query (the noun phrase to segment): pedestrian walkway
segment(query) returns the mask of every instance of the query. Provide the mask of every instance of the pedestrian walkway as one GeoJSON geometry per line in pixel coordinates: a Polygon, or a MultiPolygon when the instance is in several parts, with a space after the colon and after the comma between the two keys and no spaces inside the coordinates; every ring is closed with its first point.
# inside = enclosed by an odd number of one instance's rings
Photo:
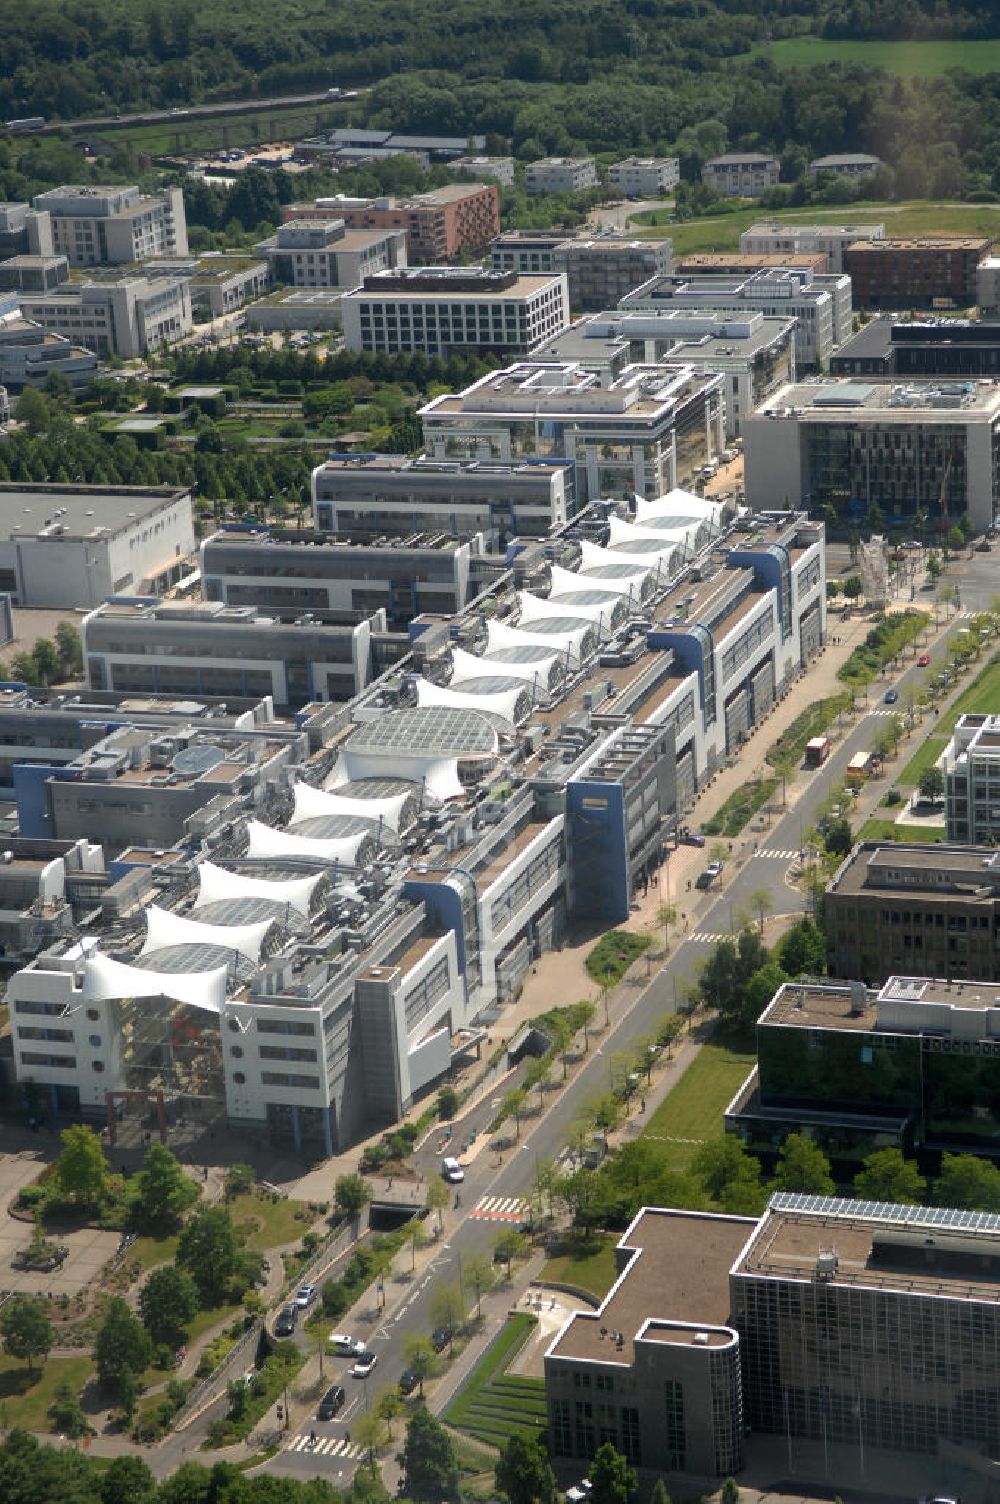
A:
{"type": "Polygon", "coordinates": [[[474,1219],[507,1222],[519,1222],[525,1219],[527,1212],[527,1205],[521,1198],[511,1197],[484,1196],[469,1215],[474,1219]]]}
{"type": "Polygon", "coordinates": [[[288,1452],[303,1452],[308,1451],[310,1455],[325,1456],[342,1460],[359,1460],[364,1454],[364,1448],[341,1437],[327,1437],[319,1438],[313,1443],[310,1432],[302,1431],[297,1434],[284,1450],[288,1452]]]}

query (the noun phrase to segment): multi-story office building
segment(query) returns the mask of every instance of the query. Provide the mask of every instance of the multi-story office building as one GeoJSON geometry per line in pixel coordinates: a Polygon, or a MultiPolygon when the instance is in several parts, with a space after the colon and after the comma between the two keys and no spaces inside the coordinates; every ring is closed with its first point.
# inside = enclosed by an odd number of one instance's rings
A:
{"type": "Polygon", "coordinates": [[[613,307],[629,293],[652,278],[668,275],[672,268],[672,242],[668,239],[653,241],[631,240],[615,234],[604,234],[596,237],[567,239],[557,246],[553,257],[555,270],[565,272],[568,284],[570,308],[575,311],[596,311],[613,307]]]}
{"type": "Polygon", "coordinates": [[[969,308],[977,303],[977,270],[993,245],[989,238],[973,237],[926,236],[922,237],[889,237],[876,241],[865,240],[852,243],[844,249],[844,269],[851,276],[855,306],[861,309],[969,308]]]}
{"type": "Polygon", "coordinates": [[[113,593],[127,591],[152,595],[169,588],[190,565],[194,539],[190,490],[165,487],[112,487],[0,482],[0,510],[6,521],[0,531],[0,586],[20,607],[91,608],[113,593]]]}
{"type": "Polygon", "coordinates": [[[882,165],[882,159],[872,155],[863,153],[834,153],[811,159],[807,169],[810,174],[831,173],[857,181],[872,177],[882,165]]]}
{"type": "Polygon", "coordinates": [[[748,152],[727,154],[706,161],[702,168],[702,181],[717,194],[728,197],[759,197],[778,184],[780,177],[780,163],[778,158],[766,154],[748,152]]]}
{"type": "Polygon", "coordinates": [[[351,229],[392,229],[405,231],[407,261],[412,265],[455,263],[482,253],[500,231],[499,189],[496,183],[455,183],[407,198],[319,198],[311,204],[292,204],[282,208],[282,221],[297,219],[324,220],[341,217],[351,229]]]}
{"type": "Polygon", "coordinates": [[[828,270],[839,275],[845,271],[844,252],[848,246],[858,242],[879,241],[885,239],[885,228],[883,223],[840,223],[794,224],[776,220],[755,223],[740,235],[740,252],[755,255],[766,255],[791,253],[824,254],[828,257],[828,270]]]}
{"type": "Polygon", "coordinates": [[[188,281],[134,276],[122,280],[66,283],[45,293],[19,294],[19,302],[25,314],[104,358],[112,356],[133,360],[185,337],[193,329],[190,285],[188,281]]]}
{"type": "MultiPolygon", "coordinates": [[[[32,958],[40,950],[73,936],[76,919],[91,910],[108,880],[102,848],[83,839],[76,842],[36,840],[5,836],[5,858],[0,870],[0,962],[5,976],[32,958]]],[[[38,1039],[39,1035],[27,1033],[22,1037],[38,1039]]]]}
{"type": "Polygon", "coordinates": [[[654,198],[664,195],[677,186],[680,180],[679,159],[671,157],[637,157],[633,156],[612,164],[608,170],[608,185],[630,198],[654,198]]]}
{"type": "Polygon", "coordinates": [[[75,387],[85,384],[95,374],[98,362],[95,354],[72,343],[66,338],[47,329],[35,321],[22,316],[16,295],[0,292],[0,386],[5,391],[19,392],[28,386],[41,386],[51,371],[57,371],[66,376],[75,387]]]}
{"type": "Polygon", "coordinates": [[[65,256],[21,254],[0,262],[0,290],[28,293],[42,293],[55,289],[69,280],[69,266],[65,256]]]}
{"type": "Polygon", "coordinates": [[[632,366],[608,380],[571,362],[526,362],[485,376],[463,392],[436,397],[420,409],[427,451],[436,459],[467,458],[508,463],[537,458],[575,466],[578,502],[633,493],[646,497],[659,496],[677,486],[692,483],[701,468],[724,448],[725,403],[722,378],[679,366],[632,366]]]}
{"type": "Polygon", "coordinates": [[[864,512],[875,502],[887,517],[905,519],[922,510],[934,524],[966,514],[977,532],[992,524],[1000,463],[1000,387],[993,383],[946,384],[915,381],[901,387],[840,380],[824,380],[786,387],[765,402],[744,424],[746,495],[751,508],[766,507],[786,497],[793,506],[805,502],[819,513],[830,504],[841,514],[864,512]]]}
{"type": "Polygon", "coordinates": [[[486,271],[480,268],[436,267],[419,270],[406,268],[365,277],[363,283],[341,299],[341,313],[346,349],[391,354],[414,350],[441,356],[472,351],[524,356],[568,324],[570,315],[566,279],[562,274],[531,276],[486,271]]]}
{"type": "Polygon", "coordinates": [[[491,264],[494,271],[514,271],[520,274],[537,274],[552,273],[560,269],[556,264],[556,251],[566,242],[566,236],[560,231],[511,229],[503,231],[491,243],[491,264]]]}
{"type": "Polygon", "coordinates": [[[406,233],[402,230],[348,230],[343,219],[333,218],[326,221],[294,220],[283,223],[275,235],[257,244],[255,252],[266,258],[272,280],[298,287],[324,287],[355,288],[366,276],[402,265],[406,257],[406,233]]]}
{"type": "Polygon", "coordinates": [[[984,319],[995,319],[1000,317],[1000,256],[988,255],[978,263],[976,271],[976,302],[979,315],[984,319]]]}
{"type": "Polygon", "coordinates": [[[482,552],[482,537],[463,542],[446,535],[417,533],[379,547],[370,542],[353,544],[331,538],[327,532],[231,526],[205,540],[200,551],[204,598],[231,606],[254,606],[288,620],[308,612],[322,621],[328,612],[372,614],[383,610],[391,628],[405,628],[414,617],[426,612],[452,614],[463,609],[469,597],[471,556],[482,552]]]}
{"type": "Polygon", "coordinates": [[[528,195],[555,195],[579,192],[598,184],[596,161],[593,157],[552,157],[537,160],[528,164],[525,170],[525,185],[528,195]]]}
{"type": "Polygon", "coordinates": [[[729,277],[718,275],[657,277],[625,296],[620,304],[623,311],[652,313],[662,309],[670,311],[702,309],[721,314],[741,315],[752,311],[771,317],[796,319],[796,361],[799,371],[826,366],[835,347],[852,333],[853,321],[850,279],[843,275],[822,275],[782,268],[742,277],[729,277]]]}
{"type": "Polygon", "coordinates": [[[829,271],[828,259],[825,252],[794,253],[786,252],[772,254],[745,252],[731,252],[709,253],[688,253],[675,264],[675,274],[686,277],[728,276],[744,278],[760,272],[787,270],[823,275],[829,271]]]}
{"type": "Polygon", "coordinates": [[[37,211],[25,202],[0,202],[0,260],[22,255],[49,256],[53,254],[51,219],[47,211],[37,211]]]}
{"type": "Polygon", "coordinates": [[[180,258],[146,263],[143,268],[144,275],[151,279],[163,278],[189,281],[192,307],[206,310],[215,319],[245,307],[266,293],[269,281],[268,261],[244,256],[209,253],[202,257],[180,258]]]}
{"type": "Polygon", "coordinates": [[[953,734],[938,763],[944,776],[945,820],[948,840],[974,844],[993,841],[1000,832],[1000,716],[989,714],[963,714],[958,717],[953,734]]]}
{"type": "Polygon", "coordinates": [[[531,460],[504,463],[485,460],[444,460],[422,456],[417,459],[396,455],[332,455],[312,472],[313,520],[318,531],[361,542],[383,536],[407,538],[416,532],[441,532],[464,539],[481,533],[491,546],[504,547],[514,536],[541,538],[570,519],[575,511],[574,473],[572,466],[531,460]]]}
{"type": "Polygon", "coordinates": [[[41,193],[33,200],[34,208],[50,215],[53,252],[66,256],[72,266],[138,262],[155,257],[188,255],[188,245],[183,195],[180,187],[171,187],[153,195],[142,195],[137,185],[110,187],[64,186],[41,193]]]}
{"type": "Polygon", "coordinates": [[[943,318],[900,321],[883,317],[871,320],[834,353],[830,363],[830,375],[866,376],[884,379],[894,377],[982,378],[993,379],[1000,377],[1000,320],[943,318]]]}
{"type": "Polygon", "coordinates": [[[824,908],[830,975],[862,979],[869,985],[912,968],[931,976],[1000,981],[1000,861],[991,847],[950,844],[891,843],[884,845],[869,840],[855,847],[826,888],[824,908]]]}
{"type": "Polygon", "coordinates": [[[514,157],[493,157],[468,155],[454,158],[449,165],[455,170],[462,172],[477,180],[486,179],[498,182],[501,186],[512,187],[514,182],[514,157]]]}
{"type": "Polygon", "coordinates": [[[82,629],[88,686],[93,689],[171,695],[184,694],[207,699],[257,699],[269,695],[277,706],[299,708],[313,701],[346,701],[360,691],[371,679],[371,632],[386,629],[384,615],[329,611],[321,621],[304,613],[287,624],[250,606],[231,607],[218,602],[162,602],[116,596],[84,618],[82,629]]]}
{"type": "Polygon", "coordinates": [[[726,438],[740,435],[744,420],[765,398],[795,377],[795,321],[750,314],[739,318],[705,312],[628,313],[612,310],[583,319],[549,341],[537,352],[540,358],[578,361],[582,366],[611,373],[633,363],[655,364],[664,360],[724,376],[725,383],[726,438]]]}

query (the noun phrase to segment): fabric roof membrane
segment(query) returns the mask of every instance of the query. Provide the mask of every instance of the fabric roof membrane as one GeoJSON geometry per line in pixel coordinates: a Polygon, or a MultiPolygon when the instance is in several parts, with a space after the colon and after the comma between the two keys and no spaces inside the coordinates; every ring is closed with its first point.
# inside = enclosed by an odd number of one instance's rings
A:
{"type": "Polygon", "coordinates": [[[156,905],[151,905],[146,911],[147,935],[140,954],[145,955],[169,946],[184,944],[216,944],[238,951],[252,963],[258,963],[265,936],[273,923],[273,919],[245,925],[211,925],[180,915],[156,905]]]}
{"type": "Polygon", "coordinates": [[[199,892],[194,909],[234,896],[258,897],[271,899],[289,906],[308,918],[312,893],[323,878],[323,873],[283,880],[266,879],[229,871],[209,861],[204,861],[198,865],[199,892]]]}
{"type": "Polygon", "coordinates": [[[420,676],[416,681],[418,707],[441,706],[489,712],[500,717],[512,726],[516,723],[517,703],[524,690],[520,688],[499,690],[487,695],[477,695],[435,684],[420,676]]]}
{"type": "Polygon", "coordinates": [[[247,821],[249,840],[249,854],[253,857],[286,856],[301,856],[318,858],[328,861],[353,862],[362,843],[368,838],[362,834],[342,838],[320,839],[299,835],[287,830],[279,830],[255,820],[247,821]]]}
{"type": "Polygon", "coordinates": [[[207,1012],[219,1014],[226,1001],[227,965],[201,972],[161,973],[128,965],[102,953],[95,953],[85,961],[83,984],[84,1002],[163,996],[207,1012]]]}
{"type": "MultiPolygon", "coordinates": [[[[520,663],[514,662],[503,662],[502,672],[507,676],[524,680],[530,686],[536,684],[541,687],[546,686],[552,666],[558,661],[559,655],[552,653],[533,661],[520,663]]],[[[459,647],[452,648],[453,677],[460,682],[501,671],[500,664],[491,664],[489,659],[478,657],[459,647]]]]}
{"type": "Polygon", "coordinates": [[[407,793],[399,794],[389,799],[369,800],[341,795],[317,788],[304,782],[297,782],[293,788],[294,802],[293,823],[306,819],[329,815],[344,814],[371,820],[377,823],[381,821],[397,832],[405,805],[411,796],[407,793]]]}

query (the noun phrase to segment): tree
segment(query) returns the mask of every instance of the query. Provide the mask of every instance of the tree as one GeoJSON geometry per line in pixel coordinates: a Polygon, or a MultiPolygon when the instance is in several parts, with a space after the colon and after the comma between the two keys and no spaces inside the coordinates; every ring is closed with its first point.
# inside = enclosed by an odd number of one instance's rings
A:
{"type": "Polygon", "coordinates": [[[953,525],[949,530],[947,536],[947,546],[949,551],[953,553],[957,553],[961,551],[965,543],[965,536],[960,527],[953,525]]]}
{"type": "Polygon", "coordinates": [[[536,1437],[524,1432],[515,1431],[502,1445],[495,1467],[496,1486],[507,1498],[510,1504],[556,1504],[558,1493],[557,1483],[545,1449],[536,1437]]]}
{"type": "Polygon", "coordinates": [[[61,1196],[90,1210],[106,1198],[109,1188],[109,1174],[100,1140],[91,1128],[84,1125],[74,1125],[62,1131],[60,1136],[63,1147],[53,1167],[53,1175],[61,1196]]]}
{"type": "Polygon", "coordinates": [[[376,1412],[386,1423],[388,1441],[392,1442],[392,1423],[404,1410],[403,1400],[397,1387],[388,1384],[380,1390],[375,1403],[376,1412]]]}
{"type": "Polygon", "coordinates": [[[1000,1211],[1000,1170],[995,1166],[970,1154],[943,1154],[940,1173],[933,1185],[934,1199],[937,1204],[952,1208],[991,1211],[1000,1211]]]}
{"type": "Polygon", "coordinates": [[[15,415],[17,421],[25,426],[29,434],[35,436],[41,433],[49,426],[52,416],[50,404],[42,393],[27,386],[17,400],[15,415]]]}
{"type": "Polygon", "coordinates": [[[719,1504],[740,1504],[740,1492],[739,1487],[735,1480],[731,1477],[727,1477],[724,1481],[720,1491],[719,1504]]]}
{"type": "Polygon", "coordinates": [[[435,1326],[446,1329],[452,1339],[454,1334],[463,1324],[466,1312],[466,1305],[461,1289],[456,1283],[436,1284],[431,1293],[429,1308],[431,1319],[435,1326]]]}
{"type": "Polygon", "coordinates": [[[184,1172],[174,1154],[167,1147],[155,1143],[146,1152],[143,1169],[132,1182],[131,1216],[137,1226],[146,1231],[168,1229],[178,1225],[182,1214],[198,1195],[198,1187],[184,1172]]]}
{"type": "Polygon", "coordinates": [[[367,1453],[367,1462],[373,1477],[377,1474],[376,1456],[390,1438],[388,1425],[384,1417],[375,1410],[371,1410],[360,1415],[353,1423],[353,1437],[367,1453]]]}
{"type": "Polygon", "coordinates": [[[828,821],[823,839],[825,851],[830,854],[845,855],[850,852],[852,844],[852,834],[849,820],[843,816],[839,816],[828,821]]]}
{"type": "Polygon", "coordinates": [[[776,949],[777,958],[782,969],[790,978],[803,975],[820,976],[826,971],[826,941],[824,933],[809,918],[798,922],[781,938],[776,949]]]}
{"type": "Polygon", "coordinates": [[[423,1388],[425,1379],[433,1377],[438,1370],[438,1358],[429,1337],[419,1334],[413,1334],[404,1341],[404,1355],[407,1365],[418,1380],[420,1397],[423,1397],[423,1388]]]}
{"type": "Polygon", "coordinates": [[[44,685],[50,684],[59,678],[61,670],[61,663],[59,654],[55,646],[48,638],[37,638],[33,646],[31,652],[37,668],[40,682],[44,685]]]}
{"type": "Polygon", "coordinates": [[[440,1178],[435,1176],[430,1178],[427,1185],[426,1200],[427,1210],[437,1212],[438,1226],[439,1233],[443,1226],[443,1211],[450,1205],[450,1192],[446,1183],[440,1178]]]}
{"type": "Polygon", "coordinates": [[[607,1442],[600,1446],[590,1467],[589,1474],[592,1483],[591,1498],[595,1504],[627,1504],[637,1485],[636,1471],[611,1443],[607,1442]]]}
{"type": "Polygon", "coordinates": [[[29,1372],[33,1371],[34,1359],[44,1359],[53,1345],[54,1334],[45,1302],[27,1296],[15,1295],[0,1309],[0,1335],[5,1353],[12,1358],[26,1362],[29,1372]]]}
{"type": "Polygon", "coordinates": [[[56,645],[63,673],[78,673],[82,668],[82,643],[80,634],[74,625],[66,620],[57,624],[55,635],[56,645]]]}
{"type": "Polygon", "coordinates": [[[235,1163],[227,1170],[224,1182],[224,1198],[228,1202],[240,1196],[251,1194],[255,1190],[257,1176],[254,1166],[248,1163],[235,1163]]]}
{"type": "Polygon", "coordinates": [[[657,907],[656,914],[657,922],[663,927],[664,935],[664,951],[669,947],[669,927],[676,923],[678,914],[676,905],[666,902],[661,902],[657,907]]]}
{"type": "Polygon", "coordinates": [[[919,1204],[923,1199],[926,1189],[926,1181],[911,1161],[907,1161],[899,1149],[891,1147],[875,1151],[864,1159],[863,1169],[855,1176],[854,1185],[857,1195],[868,1200],[906,1204],[919,1204]]]}
{"type": "Polygon", "coordinates": [[[721,1137],[705,1141],[696,1152],[691,1165],[692,1174],[706,1191],[725,1211],[754,1213],[762,1206],[764,1198],[760,1180],[761,1165],[758,1159],[748,1153],[738,1138],[730,1134],[725,1134],[721,1137]]]}
{"type": "Polygon", "coordinates": [[[197,1287],[203,1306],[217,1304],[239,1267],[240,1251],[234,1227],[227,1212],[220,1207],[205,1207],[197,1210],[186,1223],[181,1232],[176,1255],[176,1263],[189,1273],[197,1287]]]}
{"type": "Polygon", "coordinates": [[[123,1455],[111,1461],[101,1480],[100,1489],[101,1504],[151,1504],[156,1496],[156,1482],[149,1468],[143,1459],[134,1455],[123,1455]]]}
{"type": "Polygon", "coordinates": [[[79,1439],[92,1429],[83,1410],[76,1392],[68,1382],[62,1381],[56,1388],[54,1398],[47,1413],[53,1424],[53,1428],[71,1440],[79,1439]]]}
{"type": "Polygon", "coordinates": [[[405,1444],[400,1458],[405,1482],[403,1492],[419,1504],[439,1504],[456,1496],[458,1489],[458,1468],[451,1439],[444,1427],[421,1405],[414,1410],[407,1427],[405,1444]]]}
{"type": "Polygon", "coordinates": [[[829,1196],[834,1194],[835,1186],[830,1171],[830,1162],[817,1145],[801,1134],[789,1134],[780,1151],[774,1186],[779,1190],[829,1196]]]}
{"type": "Polygon", "coordinates": [[[527,1248],[527,1240],[524,1234],[515,1228],[511,1228],[499,1236],[494,1246],[495,1259],[505,1263],[508,1281],[511,1277],[512,1261],[523,1256],[527,1248]]]}
{"type": "Polygon", "coordinates": [[[491,1290],[495,1282],[494,1266],[489,1259],[479,1253],[470,1253],[462,1260],[462,1274],[463,1284],[475,1292],[477,1304],[477,1318],[481,1317],[481,1304],[482,1296],[491,1290]]]}
{"type": "Polygon", "coordinates": [[[650,1498],[650,1504],[672,1504],[671,1498],[661,1476],[655,1483],[650,1498]]]}
{"type": "Polygon", "coordinates": [[[336,1178],[334,1190],[334,1201],[336,1208],[342,1215],[357,1217],[371,1198],[371,1191],[369,1185],[359,1174],[349,1174],[336,1178]]]}
{"type": "Polygon", "coordinates": [[[439,1117],[444,1120],[452,1120],[458,1111],[460,1104],[459,1094],[453,1086],[445,1085],[439,1091],[437,1101],[437,1112],[439,1117]]]}
{"type": "Polygon", "coordinates": [[[944,788],[944,780],[941,768],[935,764],[926,768],[921,772],[918,783],[918,791],[921,798],[930,801],[937,801],[943,796],[944,788]]]}
{"type": "Polygon", "coordinates": [[[407,1228],[407,1238],[411,1251],[411,1273],[415,1270],[416,1253],[428,1243],[428,1235],[422,1221],[417,1217],[413,1217],[407,1228]]]}
{"type": "Polygon", "coordinates": [[[128,1374],[134,1377],[143,1371],[151,1361],[153,1346],[149,1333],[134,1315],[122,1297],[112,1297],[107,1303],[103,1320],[96,1339],[94,1353],[100,1383],[114,1393],[124,1406],[130,1391],[123,1375],[128,1374]]]}
{"type": "Polygon", "coordinates": [[[198,1290],[192,1278],[174,1265],[166,1264],[152,1271],[139,1294],[139,1309],[142,1321],[154,1342],[178,1347],[184,1342],[188,1323],[194,1318],[199,1306],[198,1290]]]}
{"type": "Polygon", "coordinates": [[[769,914],[773,912],[774,904],[770,891],[764,888],[759,888],[752,893],[749,900],[751,910],[756,915],[760,936],[764,933],[765,920],[769,914]]]}
{"type": "Polygon", "coordinates": [[[528,1097],[527,1091],[519,1087],[508,1091],[501,1102],[498,1114],[501,1120],[511,1117],[515,1119],[516,1131],[516,1138],[520,1139],[521,1116],[527,1103],[528,1097]]]}
{"type": "Polygon", "coordinates": [[[937,553],[933,551],[928,556],[926,566],[927,574],[935,583],[942,573],[942,567],[940,559],[937,553]]]}

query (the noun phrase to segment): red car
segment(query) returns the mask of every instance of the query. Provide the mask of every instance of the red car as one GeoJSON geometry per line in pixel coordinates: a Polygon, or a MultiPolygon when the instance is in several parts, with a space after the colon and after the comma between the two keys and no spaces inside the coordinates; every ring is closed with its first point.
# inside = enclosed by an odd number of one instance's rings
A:
{"type": "Polygon", "coordinates": [[[918,659],[918,666],[925,667],[929,665],[930,661],[930,656],[924,652],[918,659]]]}

